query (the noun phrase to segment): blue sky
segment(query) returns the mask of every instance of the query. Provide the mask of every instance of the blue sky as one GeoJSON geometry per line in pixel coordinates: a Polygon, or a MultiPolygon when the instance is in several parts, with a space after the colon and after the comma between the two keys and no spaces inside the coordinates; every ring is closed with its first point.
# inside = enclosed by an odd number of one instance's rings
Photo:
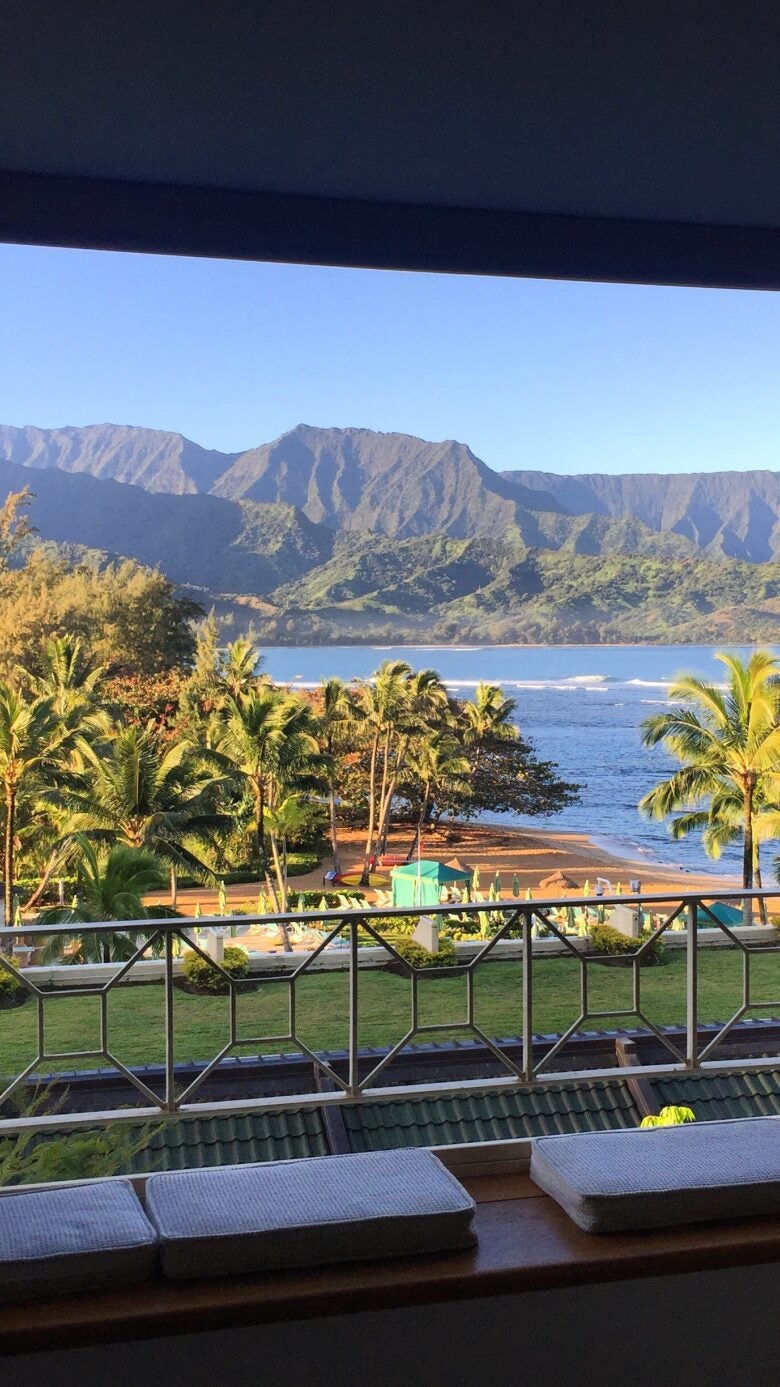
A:
{"type": "Polygon", "coordinates": [[[178,430],[206,446],[236,451],[271,439],[300,422],[406,432],[430,439],[458,438],[494,468],[530,467],[562,472],[706,470],[780,466],[780,297],[767,294],[373,272],[0,246],[0,423],[54,426],[107,421],[178,430]]]}

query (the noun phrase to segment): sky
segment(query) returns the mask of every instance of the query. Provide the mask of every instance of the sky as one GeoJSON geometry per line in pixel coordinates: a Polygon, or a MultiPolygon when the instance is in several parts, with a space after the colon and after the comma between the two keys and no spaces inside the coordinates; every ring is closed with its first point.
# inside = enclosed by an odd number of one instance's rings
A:
{"type": "Polygon", "coordinates": [[[773,294],[352,270],[0,245],[0,424],[53,427],[110,421],[178,431],[205,446],[236,452],[270,440],[301,422],[323,426],[354,426],[466,442],[489,466],[569,472],[681,471],[780,467],[780,297],[773,294]]]}

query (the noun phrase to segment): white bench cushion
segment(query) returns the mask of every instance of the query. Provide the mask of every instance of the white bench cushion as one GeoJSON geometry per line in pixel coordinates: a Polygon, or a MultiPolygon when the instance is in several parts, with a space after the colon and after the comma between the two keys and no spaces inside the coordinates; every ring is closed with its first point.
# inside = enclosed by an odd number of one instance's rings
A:
{"type": "Polygon", "coordinates": [[[159,1234],[162,1271],[171,1278],[187,1278],[250,1274],[269,1270],[445,1250],[467,1246],[475,1241],[472,1229],[474,1201],[431,1152],[420,1150],[398,1150],[247,1166],[153,1174],[146,1183],[146,1209],[159,1234]]]}
{"type": "Polygon", "coordinates": [[[68,1188],[3,1194],[0,1198],[0,1304],[82,1290],[129,1285],[141,1281],[155,1271],[157,1238],[129,1181],[100,1181],[68,1188]]]}
{"type": "Polygon", "coordinates": [[[649,1129],[540,1138],[533,1145],[530,1178],[561,1205],[578,1226],[591,1233],[668,1227],[700,1221],[780,1214],[780,1120],[772,1118],[756,1118],[649,1129]]]}

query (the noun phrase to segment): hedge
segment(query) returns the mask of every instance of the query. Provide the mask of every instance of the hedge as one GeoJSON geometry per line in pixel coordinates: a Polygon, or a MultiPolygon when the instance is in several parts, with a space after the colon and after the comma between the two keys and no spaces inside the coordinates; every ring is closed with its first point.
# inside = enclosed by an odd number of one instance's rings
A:
{"type": "MultiPolygon", "coordinates": [[[[189,989],[195,992],[211,995],[226,995],[229,991],[228,981],[213,964],[194,951],[190,951],[185,954],[183,962],[183,974],[189,989]]],[[[225,945],[222,968],[234,978],[245,978],[249,972],[248,955],[244,949],[236,946],[225,945]]]]}

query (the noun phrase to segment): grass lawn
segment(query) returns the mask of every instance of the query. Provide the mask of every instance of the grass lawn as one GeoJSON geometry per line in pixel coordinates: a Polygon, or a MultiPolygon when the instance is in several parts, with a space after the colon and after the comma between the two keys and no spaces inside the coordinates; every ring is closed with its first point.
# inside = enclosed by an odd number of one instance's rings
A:
{"type": "MultiPolygon", "coordinates": [[[[126,1065],[164,1061],[164,997],[162,983],[120,987],[109,995],[110,1048],[126,1065]]],[[[305,975],[297,985],[297,1032],[313,1050],[344,1048],[347,1042],[348,980],[346,972],[305,975]]],[[[360,976],[360,1045],[384,1045],[396,1042],[410,1025],[410,985],[406,979],[367,969],[360,976]]],[[[211,1059],[228,1037],[228,999],[175,993],[175,1054],[178,1062],[211,1059]]],[[[520,1031],[522,966],[520,962],[484,963],[475,976],[475,1010],[477,1023],[489,1036],[514,1036],[520,1031]]],[[[534,964],[534,1032],[561,1032],[571,1024],[579,1011],[579,967],[572,958],[538,960],[534,964]]],[[[276,979],[253,989],[240,988],[237,1006],[239,1035],[247,1041],[233,1052],[243,1054],[296,1048],[289,1043],[261,1044],[254,1037],[279,1035],[287,1031],[287,985],[276,979]]],[[[699,952],[699,1020],[727,1020],[740,1003],[742,959],[738,951],[722,949],[699,952]]],[[[92,1049],[98,1046],[98,1000],[75,995],[44,1002],[46,1045],[48,1052],[92,1049]]],[[[641,970],[642,1008],[657,1025],[685,1021],[685,959],[681,950],[661,966],[641,970]]],[[[36,1007],[30,1000],[19,1008],[0,1011],[0,1074],[18,1073],[35,1055],[36,1007]]],[[[423,981],[420,986],[420,1024],[456,1022],[465,1016],[465,981],[459,978],[423,981]]],[[[588,964],[589,1010],[630,1009],[632,970],[588,964]]],[[[776,1007],[750,1014],[780,1014],[780,954],[752,955],[752,995],[758,1001],[777,999],[776,1007]]],[[[587,1021],[583,1029],[635,1024],[630,1018],[623,1021],[587,1021]]],[[[47,1066],[51,1068],[90,1068],[99,1061],[81,1060],[47,1066]]]]}

